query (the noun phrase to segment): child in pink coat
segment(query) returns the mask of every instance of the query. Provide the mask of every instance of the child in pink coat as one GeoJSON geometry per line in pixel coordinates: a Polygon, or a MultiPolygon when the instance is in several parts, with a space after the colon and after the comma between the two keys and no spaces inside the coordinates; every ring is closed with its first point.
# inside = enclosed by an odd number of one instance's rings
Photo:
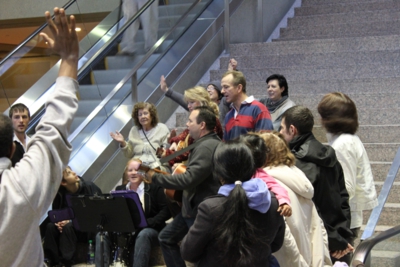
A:
{"type": "Polygon", "coordinates": [[[268,149],[263,139],[255,134],[249,133],[240,137],[241,141],[245,143],[249,147],[252,152],[255,164],[257,168],[255,173],[252,178],[259,178],[263,180],[266,184],[269,190],[273,192],[278,200],[279,204],[278,212],[283,216],[291,217],[292,211],[290,205],[290,199],[286,190],[271,176],[264,171],[262,167],[263,167],[267,159],[268,149]]]}

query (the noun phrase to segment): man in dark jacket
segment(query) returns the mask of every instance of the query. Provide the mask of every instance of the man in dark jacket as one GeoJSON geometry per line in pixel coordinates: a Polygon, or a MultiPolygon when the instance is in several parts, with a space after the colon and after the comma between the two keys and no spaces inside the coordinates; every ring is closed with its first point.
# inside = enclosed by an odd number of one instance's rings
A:
{"type": "Polygon", "coordinates": [[[341,166],[336,157],[335,151],[332,147],[321,144],[314,136],[312,132],[314,122],[314,118],[311,112],[308,108],[301,106],[295,106],[285,111],[282,117],[281,128],[280,132],[288,143],[290,148],[296,159],[296,166],[303,171],[314,187],[314,195],[313,200],[326,229],[328,236],[329,248],[333,261],[339,259],[344,260],[342,257],[352,251],[353,248],[348,241],[353,235],[350,229],[350,207],[348,202],[349,196],[345,186],[344,174],[341,166]]]}
{"type": "Polygon", "coordinates": [[[177,243],[182,240],[195,220],[198,205],[207,197],[216,194],[220,185],[213,177],[213,164],[212,160],[214,151],[220,142],[219,138],[213,130],[216,124],[216,117],[212,110],[208,107],[196,107],[191,113],[188,120],[187,125],[190,135],[198,145],[190,151],[186,172],[182,174],[166,175],[156,173],[151,170],[146,173],[147,179],[160,186],[167,189],[183,190],[182,205],[182,212],[173,218],[175,219],[160,232],[159,237],[160,244],[163,252],[165,262],[168,267],[178,267],[186,265],[180,254],[180,249],[177,243]]]}
{"type": "MultiPolygon", "coordinates": [[[[74,228],[72,223],[70,220],[67,220],[56,223],[47,222],[43,246],[45,257],[51,266],[57,265],[61,262],[66,266],[71,266],[76,249],[78,241],[84,242],[88,243],[88,234],[79,231],[74,228]]],[[[60,188],[53,202],[53,210],[67,208],[68,206],[67,199],[67,195],[87,195],[102,194],[101,190],[93,183],[89,181],[85,181],[78,176],[78,175],[68,167],[63,172],[63,176],[60,188]]]]}

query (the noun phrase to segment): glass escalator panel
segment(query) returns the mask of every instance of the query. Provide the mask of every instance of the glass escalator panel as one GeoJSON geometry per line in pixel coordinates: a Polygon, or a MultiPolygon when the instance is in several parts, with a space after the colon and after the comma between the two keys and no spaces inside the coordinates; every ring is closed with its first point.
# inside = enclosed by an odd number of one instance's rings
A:
{"type": "MultiPolygon", "coordinates": [[[[59,62],[59,56],[51,53],[47,45],[43,39],[39,34],[43,32],[51,35],[43,17],[44,24],[38,28],[15,28],[14,31],[18,33],[17,36],[25,36],[19,32],[33,31],[24,40],[13,38],[9,46],[16,48],[9,54],[0,60],[0,82],[3,84],[5,95],[1,95],[1,102],[0,110],[5,111],[15,102],[21,102],[25,104],[30,108],[33,115],[42,107],[36,101],[54,82],[58,74],[57,65],[59,62]]],[[[87,57],[87,52],[109,32],[111,27],[117,23],[118,9],[116,5],[111,12],[90,13],[90,10],[86,10],[88,5],[82,5],[82,0],[70,1],[65,7],[67,15],[74,14],[77,22],[76,28],[80,44],[81,66],[87,57]]]]}
{"type": "MultiPolygon", "coordinates": [[[[172,60],[169,61],[171,65],[154,75],[154,67],[164,58],[168,63],[167,52],[187,28],[190,24],[194,22],[200,13],[210,1],[206,1],[196,4],[189,0],[174,0],[167,5],[163,3],[158,5],[158,28],[156,45],[146,50],[143,26],[139,28],[135,36],[135,54],[122,54],[120,41],[126,33],[132,29],[125,24],[121,23],[118,37],[114,35],[108,44],[97,52],[101,54],[96,59],[92,58],[93,62],[80,80],[79,97],[79,108],[72,125],[70,140],[73,147],[72,158],[117,108],[123,106],[121,116],[129,119],[132,107],[122,104],[128,99],[132,98],[131,92],[137,92],[137,97],[132,101],[145,101],[159,83],[160,76],[167,73],[177,63],[172,60]],[[170,31],[168,37],[163,35],[170,31]],[[186,12],[188,16],[182,17],[186,12]],[[133,78],[130,76],[134,73],[133,78]]],[[[101,151],[104,142],[93,140],[92,149],[101,151]]],[[[111,126],[101,135],[108,137],[110,132],[118,129],[111,126]]],[[[140,15],[136,21],[142,23],[140,15]]]]}

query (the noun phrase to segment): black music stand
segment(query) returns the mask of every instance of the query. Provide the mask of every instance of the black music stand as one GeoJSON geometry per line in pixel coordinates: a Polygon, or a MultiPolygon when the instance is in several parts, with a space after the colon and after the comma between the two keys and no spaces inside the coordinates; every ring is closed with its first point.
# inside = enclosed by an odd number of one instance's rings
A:
{"type": "Polygon", "coordinates": [[[101,248],[101,266],[104,267],[104,244],[103,240],[105,231],[116,232],[135,232],[135,225],[134,221],[137,221],[135,213],[138,214],[132,208],[132,203],[128,203],[128,199],[121,197],[114,197],[110,195],[96,196],[84,196],[71,196],[68,201],[69,205],[72,209],[75,217],[73,221],[74,227],[83,232],[100,232],[101,248]]]}

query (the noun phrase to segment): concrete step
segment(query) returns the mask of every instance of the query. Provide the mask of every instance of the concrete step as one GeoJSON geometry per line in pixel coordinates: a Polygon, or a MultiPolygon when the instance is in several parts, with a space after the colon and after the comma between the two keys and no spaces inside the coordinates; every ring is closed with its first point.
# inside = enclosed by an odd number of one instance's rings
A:
{"type": "MultiPolygon", "coordinates": [[[[293,94],[321,94],[323,95],[327,93],[337,91],[349,94],[359,93],[372,94],[376,93],[378,87],[380,93],[388,94],[399,91],[400,85],[400,77],[384,78],[377,79],[373,78],[351,79],[338,79],[338,77],[333,79],[303,80],[294,79],[290,76],[286,76],[289,88],[289,97],[293,94]]],[[[256,81],[247,80],[247,86],[248,94],[253,95],[266,95],[266,83],[265,81],[268,76],[266,73],[260,80],[256,81]]],[[[220,85],[221,78],[214,80],[217,85],[220,85]]]]}
{"type": "MultiPolygon", "coordinates": [[[[379,218],[378,225],[398,225],[399,219],[400,221],[400,204],[398,203],[386,203],[382,212],[379,218]]],[[[363,222],[367,222],[371,212],[370,210],[368,211],[364,211],[363,214],[363,222]]]]}
{"type": "MultiPolygon", "coordinates": [[[[371,168],[373,173],[374,179],[374,181],[378,182],[382,182],[385,181],[390,169],[392,163],[390,162],[370,162],[371,164],[371,168]]],[[[400,174],[399,171],[396,175],[396,181],[400,181],[400,174]]]]}
{"type": "MultiPolygon", "coordinates": [[[[384,3],[391,2],[393,1],[391,0],[335,0],[334,3],[335,4],[346,4],[361,3],[380,2],[384,3]]],[[[332,0],[302,0],[302,7],[305,6],[326,5],[332,4],[332,0]]]]}
{"type": "MultiPolygon", "coordinates": [[[[375,93],[377,94],[371,93],[365,93],[361,92],[355,93],[346,94],[354,101],[358,109],[359,108],[383,107],[400,108],[400,93],[391,93],[385,94],[375,93]]],[[[306,106],[310,108],[316,109],[319,103],[325,94],[314,94],[312,97],[308,94],[301,94],[291,93],[290,98],[298,105],[302,105],[306,106]]],[[[266,95],[264,94],[260,96],[266,97],[266,95]]],[[[259,98],[259,94],[254,96],[259,98]]]]}
{"type": "MultiPolygon", "coordinates": [[[[400,116],[393,116],[393,114],[396,114],[400,112],[400,109],[389,109],[391,108],[385,109],[376,108],[370,107],[372,108],[359,108],[358,110],[359,120],[359,124],[362,125],[396,125],[394,126],[400,125],[400,116]]],[[[311,109],[312,112],[314,116],[315,121],[319,121],[319,115],[316,109],[311,109]]]]}
{"type": "Polygon", "coordinates": [[[378,267],[384,267],[393,266],[397,267],[400,266],[400,252],[392,251],[384,251],[372,250],[371,253],[371,266],[378,267]]]}
{"type": "MultiPolygon", "coordinates": [[[[390,191],[387,201],[389,203],[400,203],[400,182],[394,182],[394,183],[390,191]]],[[[378,196],[382,188],[384,182],[382,181],[375,181],[375,186],[377,194],[378,196]]],[[[400,241],[399,239],[398,241],[400,241]]],[[[399,248],[400,250],[400,247],[399,248]]]]}
{"type": "MultiPolygon", "coordinates": [[[[387,51],[368,51],[356,52],[352,51],[346,52],[330,52],[307,54],[273,55],[259,56],[261,55],[247,56],[239,56],[235,57],[240,67],[239,70],[248,68],[255,69],[262,69],[266,67],[277,67],[282,68],[289,67],[298,67],[302,66],[307,67],[332,66],[357,65],[378,64],[394,64],[398,65],[400,62],[400,50],[391,50],[387,51]]],[[[228,66],[230,57],[220,57],[220,66],[228,66]]]]}
{"type": "Polygon", "coordinates": [[[400,146],[400,143],[364,143],[364,146],[366,150],[369,157],[370,161],[375,161],[392,162],[396,153],[400,146]]]}
{"type": "MultiPolygon", "coordinates": [[[[314,39],[312,40],[298,40],[290,41],[286,40],[283,42],[257,43],[230,44],[231,57],[244,56],[256,56],[279,55],[301,54],[305,54],[341,52],[348,52],[352,51],[356,52],[367,51],[383,51],[398,50],[399,48],[398,44],[400,41],[400,35],[389,35],[385,36],[371,36],[348,38],[314,39]]],[[[224,69],[226,65],[221,65],[224,69]]],[[[240,70],[240,61],[238,67],[240,70]]]]}
{"type": "MultiPolygon", "coordinates": [[[[363,143],[400,143],[400,125],[360,125],[358,130],[356,134],[357,134],[363,143]]],[[[314,134],[317,139],[325,144],[327,142],[326,135],[326,131],[323,127],[319,125],[315,125],[313,131],[314,134]]],[[[318,117],[315,121],[319,121],[318,117]]]]}
{"type": "Polygon", "coordinates": [[[327,0],[325,1],[327,4],[303,6],[295,9],[295,16],[306,16],[327,14],[340,13],[353,13],[367,11],[390,10],[400,10],[400,2],[396,1],[373,1],[369,2],[359,1],[348,1],[340,0],[340,2],[334,2],[327,0]]]}
{"type": "Polygon", "coordinates": [[[384,10],[379,10],[375,11],[368,11],[353,13],[349,17],[349,14],[345,13],[326,14],[322,15],[310,16],[301,16],[290,18],[288,20],[287,28],[295,29],[296,28],[301,28],[314,27],[319,25],[323,25],[331,27],[331,25],[355,23],[356,24],[372,22],[393,21],[400,19],[400,11],[384,10]]]}
{"type": "MultiPolygon", "coordinates": [[[[352,65],[330,66],[321,66],[317,68],[293,67],[287,67],[283,68],[273,67],[269,68],[267,67],[255,69],[240,69],[244,74],[247,81],[265,81],[266,77],[272,74],[279,73],[291,80],[318,80],[337,79],[339,76],[342,79],[353,79],[374,78],[378,78],[380,79],[385,78],[400,77],[400,72],[397,65],[392,65],[370,64],[368,65],[352,65]]],[[[210,81],[220,80],[222,76],[227,70],[210,70],[210,81]]]]}
{"type": "Polygon", "coordinates": [[[400,34],[399,25],[400,27],[400,19],[395,21],[370,22],[362,23],[336,24],[332,24],[327,27],[324,25],[319,25],[307,27],[297,28],[282,28],[280,31],[280,36],[277,41],[293,40],[314,39],[336,38],[349,37],[376,36],[380,36],[396,34],[400,34]]]}

